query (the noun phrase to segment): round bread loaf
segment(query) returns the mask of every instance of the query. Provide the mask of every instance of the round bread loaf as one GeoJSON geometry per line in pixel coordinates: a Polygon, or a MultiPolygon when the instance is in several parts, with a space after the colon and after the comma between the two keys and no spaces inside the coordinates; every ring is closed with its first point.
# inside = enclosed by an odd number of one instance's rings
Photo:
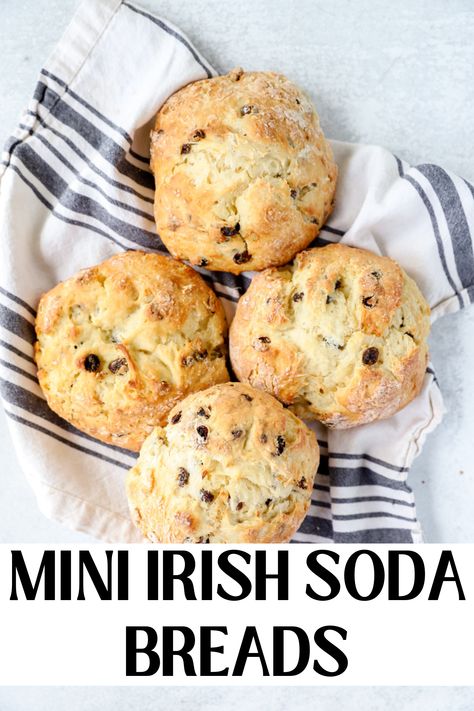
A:
{"type": "Polygon", "coordinates": [[[153,542],[178,543],[259,543],[288,541],[300,525],[310,504],[313,482],[319,461],[319,450],[315,435],[307,426],[270,396],[242,384],[226,383],[189,396],[172,410],[166,428],[156,428],[144,443],[136,466],[130,471],[127,482],[127,491],[132,518],[144,535],[153,542]]]}
{"type": "Polygon", "coordinates": [[[51,409],[80,429],[100,440],[137,451],[155,425],[165,422],[169,410],[188,393],[228,380],[225,358],[226,321],[220,301],[195,271],[169,257],[138,252],[126,252],[88,269],[59,284],[41,298],[36,321],[37,342],[35,348],[39,381],[51,409]]]}
{"type": "Polygon", "coordinates": [[[309,250],[298,255],[293,264],[277,269],[270,269],[256,276],[244,296],[240,299],[230,332],[230,351],[233,368],[239,379],[276,396],[302,418],[320,420],[329,427],[346,428],[392,415],[412,400],[420,391],[427,362],[427,338],[429,331],[429,308],[414,281],[393,260],[359,249],[335,244],[309,250]]]}
{"type": "Polygon", "coordinates": [[[266,72],[247,72],[237,69],[226,75],[192,83],[174,94],[159,111],[151,138],[151,163],[156,182],[155,215],[158,233],[173,256],[210,269],[237,273],[286,263],[313,240],[332,210],[337,173],[331,150],[320,129],[318,117],[308,97],[282,75],[266,72]]]}

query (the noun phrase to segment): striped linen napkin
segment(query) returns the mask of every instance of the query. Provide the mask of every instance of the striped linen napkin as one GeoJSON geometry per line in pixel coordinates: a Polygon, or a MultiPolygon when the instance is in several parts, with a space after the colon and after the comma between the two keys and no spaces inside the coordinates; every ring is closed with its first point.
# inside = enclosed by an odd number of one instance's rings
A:
{"type": "MultiPolygon", "coordinates": [[[[79,270],[126,249],[165,251],[156,235],[152,211],[153,181],[149,166],[149,131],[156,111],[170,94],[189,82],[214,75],[213,69],[176,27],[124,0],[85,0],[39,78],[35,93],[4,153],[0,176],[0,295],[1,395],[20,463],[45,514],[74,528],[111,542],[134,542],[140,539],[129,519],[123,484],[126,472],[136,459],[134,453],[99,442],[71,426],[49,410],[36,378],[33,354],[35,308],[41,293],[79,270]]],[[[394,257],[415,278],[432,308],[433,319],[467,306],[474,297],[474,256],[469,227],[474,223],[473,187],[434,164],[411,167],[379,147],[332,142],[340,173],[335,211],[316,244],[340,241],[394,257]]],[[[294,542],[420,542],[421,536],[412,493],[406,482],[409,467],[423,445],[426,436],[442,419],[443,403],[432,368],[428,366],[421,395],[395,417],[346,431],[330,431],[315,425],[322,454],[310,511],[294,542]]],[[[230,318],[251,277],[198,271],[214,285],[230,318]]]]}

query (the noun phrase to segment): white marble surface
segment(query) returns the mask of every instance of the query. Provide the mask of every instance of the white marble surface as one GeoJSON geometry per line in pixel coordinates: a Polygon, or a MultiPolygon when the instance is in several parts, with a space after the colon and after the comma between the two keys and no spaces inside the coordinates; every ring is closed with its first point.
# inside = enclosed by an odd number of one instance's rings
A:
{"type": "Polygon", "coordinates": [[[464,687],[457,688],[363,687],[330,688],[294,687],[276,687],[272,689],[261,687],[222,688],[196,687],[172,687],[158,689],[116,688],[111,687],[55,688],[15,688],[0,690],[0,708],[4,711],[65,711],[130,711],[134,710],[147,711],[246,711],[296,711],[302,709],[324,711],[473,711],[474,690],[464,687]]]}
{"type": "MultiPolygon", "coordinates": [[[[474,148],[472,137],[474,110],[473,58],[474,8],[473,0],[357,0],[232,0],[141,0],[141,4],[158,12],[184,30],[215,67],[224,71],[239,63],[246,68],[280,70],[309,90],[316,102],[325,132],[333,138],[382,144],[410,162],[431,160],[474,180],[474,148]]],[[[439,429],[430,437],[410,476],[427,542],[474,542],[474,450],[472,402],[474,398],[474,309],[436,323],[431,338],[432,357],[449,412],[439,429]]],[[[129,708],[240,709],[243,703],[248,711],[269,706],[278,711],[316,701],[320,709],[344,708],[430,710],[449,708],[457,711],[472,710],[474,697],[470,689],[358,689],[350,690],[308,689],[242,690],[170,689],[165,691],[88,689],[76,694],[59,688],[52,690],[0,690],[0,709],[7,711],[33,707],[38,711],[54,708],[129,708]]],[[[0,141],[5,139],[13,127],[34,86],[38,70],[59,37],[77,3],[73,0],[0,0],[0,18],[2,57],[0,73],[0,141]]],[[[2,485],[0,504],[0,542],[67,542],[91,540],[85,536],[65,529],[41,516],[11,449],[3,412],[0,416],[0,442],[2,485]]]]}

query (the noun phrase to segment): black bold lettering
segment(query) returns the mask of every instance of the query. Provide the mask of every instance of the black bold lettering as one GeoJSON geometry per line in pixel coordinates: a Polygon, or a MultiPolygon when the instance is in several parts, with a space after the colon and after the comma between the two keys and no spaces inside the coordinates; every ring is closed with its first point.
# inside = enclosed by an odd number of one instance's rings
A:
{"type": "Polygon", "coordinates": [[[174,580],[180,580],[182,583],[186,600],[196,600],[193,583],[190,578],[195,569],[195,561],[193,553],[189,551],[163,551],[163,600],[174,600],[174,580]],[[175,558],[180,558],[184,564],[183,572],[179,573],[174,573],[174,562],[175,558]]]}
{"type": "Polygon", "coordinates": [[[72,592],[71,587],[72,583],[71,568],[71,550],[60,551],[60,600],[71,600],[72,592]]]}
{"type": "Polygon", "coordinates": [[[247,576],[233,564],[228,560],[232,556],[237,556],[244,560],[248,565],[251,560],[251,555],[245,551],[233,550],[228,550],[218,556],[218,563],[220,570],[233,580],[240,586],[241,592],[237,594],[233,595],[227,592],[223,586],[219,583],[217,587],[217,594],[223,599],[235,601],[241,600],[247,598],[251,593],[252,587],[251,582],[247,576]]]}
{"type": "Polygon", "coordinates": [[[415,598],[420,594],[423,589],[425,578],[425,569],[422,557],[414,551],[404,550],[399,551],[388,551],[388,600],[410,600],[415,598]],[[400,595],[400,560],[402,556],[407,557],[412,561],[413,567],[413,579],[411,589],[406,594],[400,595]]]}
{"type": "Polygon", "coordinates": [[[448,550],[444,550],[441,554],[429,596],[428,600],[438,600],[439,598],[442,587],[445,582],[455,582],[457,589],[459,600],[466,600],[460,578],[457,570],[452,552],[448,550]],[[450,567],[453,575],[447,576],[448,567],[450,567]]]}
{"type": "Polygon", "coordinates": [[[277,551],[277,572],[271,574],[266,572],[266,559],[267,551],[263,550],[257,550],[255,554],[255,592],[257,600],[266,600],[267,595],[266,584],[268,579],[277,579],[278,591],[278,600],[288,600],[288,579],[289,575],[288,562],[288,551],[284,550],[277,551]]]}
{"type": "Polygon", "coordinates": [[[186,676],[196,676],[193,660],[190,653],[194,647],[195,641],[195,636],[192,630],[187,627],[163,627],[163,667],[162,665],[163,676],[174,676],[174,656],[181,657],[183,663],[184,671],[186,676]],[[182,647],[178,649],[174,649],[174,632],[180,632],[183,636],[183,643],[182,647]]]}
{"type": "Polygon", "coordinates": [[[128,551],[118,551],[117,556],[117,600],[128,600],[129,586],[129,574],[128,555],[128,551]]]}
{"type": "Polygon", "coordinates": [[[298,675],[304,671],[309,661],[310,655],[310,643],[307,635],[305,631],[298,627],[284,627],[278,626],[274,628],[273,641],[273,676],[287,676],[298,675]],[[285,669],[284,659],[285,641],[285,633],[290,633],[295,634],[298,640],[299,651],[296,663],[291,669],[285,669]]]}
{"type": "Polygon", "coordinates": [[[149,550],[147,556],[147,600],[159,600],[159,562],[158,551],[154,550],[149,550]]]}
{"type": "Polygon", "coordinates": [[[107,583],[104,583],[102,578],[91,554],[89,551],[79,551],[79,585],[78,600],[85,600],[84,587],[84,570],[87,570],[89,576],[101,600],[112,600],[112,561],[113,551],[105,550],[107,561],[107,583]]]}
{"type": "Polygon", "coordinates": [[[212,653],[219,654],[224,654],[224,646],[213,647],[211,637],[213,632],[219,632],[225,635],[228,635],[227,627],[221,627],[203,627],[200,631],[200,676],[227,676],[229,672],[229,667],[219,670],[212,670],[212,662],[211,657],[212,653]]]}
{"type": "Polygon", "coordinates": [[[350,595],[355,599],[362,601],[372,600],[378,596],[383,588],[385,577],[384,565],[376,553],[370,550],[363,549],[353,553],[348,559],[345,568],[344,577],[346,588],[350,595]],[[355,571],[358,560],[362,556],[368,556],[372,562],[374,572],[372,589],[366,596],[362,596],[358,591],[355,580],[355,571]]]}
{"type": "Polygon", "coordinates": [[[126,629],[126,676],[151,676],[158,672],[160,665],[160,660],[159,656],[154,649],[158,641],[158,636],[155,629],[147,626],[143,627],[127,626],[126,629]],[[148,658],[148,667],[142,671],[138,671],[137,658],[139,654],[145,654],[148,658]],[[137,647],[137,632],[144,632],[147,636],[147,641],[144,647],[137,647]]]}
{"type": "Polygon", "coordinates": [[[259,658],[261,664],[263,676],[269,676],[269,672],[264,655],[256,629],[253,625],[249,627],[246,627],[233,672],[233,676],[242,676],[244,671],[247,660],[251,657],[259,658]],[[250,648],[254,642],[257,650],[256,652],[250,652],[250,648]]]}
{"type": "Polygon", "coordinates": [[[308,584],[306,586],[306,595],[315,600],[322,601],[334,599],[340,591],[340,583],[337,577],[323,566],[318,560],[320,556],[327,556],[333,560],[336,564],[339,563],[339,554],[331,550],[318,550],[310,553],[307,558],[307,566],[309,570],[328,585],[330,589],[327,595],[322,595],[318,593],[308,584]]]}
{"type": "Polygon", "coordinates": [[[340,675],[347,669],[348,664],[348,660],[344,652],[327,639],[326,632],[333,631],[340,635],[344,641],[347,637],[347,631],[342,627],[328,625],[320,628],[315,632],[314,639],[319,648],[333,658],[337,662],[336,670],[330,671],[322,667],[318,660],[314,660],[313,669],[319,674],[328,677],[332,677],[340,675]]]}
{"type": "Polygon", "coordinates": [[[41,579],[44,573],[44,600],[55,600],[55,554],[54,550],[47,550],[44,552],[34,585],[32,584],[21,550],[11,550],[12,562],[12,586],[10,600],[18,600],[17,587],[17,576],[27,600],[35,600],[38,591],[41,579]]]}
{"type": "Polygon", "coordinates": [[[213,558],[213,554],[211,550],[203,550],[201,553],[201,600],[212,600],[213,576],[213,569],[212,564],[213,558]]]}

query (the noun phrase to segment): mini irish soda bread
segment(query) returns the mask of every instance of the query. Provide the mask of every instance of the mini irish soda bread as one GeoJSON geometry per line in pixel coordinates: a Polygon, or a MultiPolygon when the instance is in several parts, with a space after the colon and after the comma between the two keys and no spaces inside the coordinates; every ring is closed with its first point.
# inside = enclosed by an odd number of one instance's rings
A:
{"type": "Polygon", "coordinates": [[[173,256],[213,269],[237,273],[286,263],[313,240],[332,209],[337,173],[331,150],[320,129],[318,117],[308,97],[282,75],[266,72],[244,72],[239,68],[226,75],[192,83],[173,95],[159,111],[151,138],[151,163],[156,180],[155,215],[159,235],[173,256]]]}
{"type": "Polygon", "coordinates": [[[36,323],[36,357],[39,381],[51,409],[80,429],[103,441],[136,451],[156,424],[165,422],[169,410],[188,393],[228,380],[225,358],[226,321],[220,301],[195,271],[169,257],[138,252],[126,252],[79,273],[46,293],[40,301],[36,323]]]}
{"type": "Polygon", "coordinates": [[[230,333],[230,346],[232,365],[239,379],[274,395],[301,417],[320,420],[329,427],[346,428],[390,416],[411,401],[420,390],[427,362],[427,338],[429,330],[429,308],[415,283],[393,260],[359,249],[335,244],[309,250],[298,255],[293,264],[279,269],[269,269],[255,277],[245,295],[240,299],[230,333]]]}
{"type": "Polygon", "coordinates": [[[259,543],[288,541],[302,522],[310,503],[314,477],[319,461],[319,452],[315,435],[296,417],[270,396],[242,384],[226,383],[189,396],[172,410],[166,427],[154,429],[143,445],[138,462],[128,475],[127,492],[133,520],[146,537],[153,542],[176,543],[259,543]]]}

